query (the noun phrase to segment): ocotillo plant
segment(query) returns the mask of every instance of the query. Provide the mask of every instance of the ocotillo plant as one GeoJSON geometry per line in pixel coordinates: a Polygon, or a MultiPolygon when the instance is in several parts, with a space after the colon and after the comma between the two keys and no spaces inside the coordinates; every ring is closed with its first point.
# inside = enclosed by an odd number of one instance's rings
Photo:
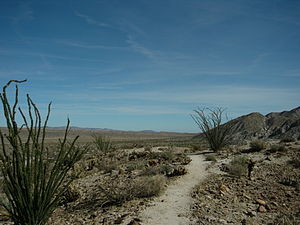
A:
{"type": "Polygon", "coordinates": [[[7,96],[7,88],[13,83],[21,83],[27,81],[10,80],[4,87],[0,96],[3,107],[4,118],[6,119],[7,131],[4,132],[0,130],[0,134],[2,151],[0,151],[0,159],[2,163],[1,170],[4,181],[4,192],[7,199],[1,203],[9,213],[15,225],[42,225],[46,223],[57,205],[62,195],[71,181],[65,182],[66,174],[81,157],[85,151],[75,146],[75,143],[78,137],[69,143],[67,139],[70,121],[68,120],[64,136],[59,142],[57,153],[54,159],[50,160],[47,149],[45,145],[46,130],[47,124],[50,114],[51,102],[48,106],[48,111],[43,123],[41,117],[39,110],[28,94],[27,99],[28,113],[25,113],[18,105],[18,84],[15,88],[15,96],[13,105],[11,105],[7,96]],[[16,119],[17,115],[22,118],[24,125],[18,126],[16,119]]]}
{"type": "Polygon", "coordinates": [[[227,145],[228,145],[228,138],[230,134],[230,132],[232,128],[227,124],[222,124],[224,121],[225,117],[224,112],[225,110],[221,108],[212,109],[206,108],[208,109],[202,109],[198,108],[198,109],[193,111],[197,114],[191,116],[202,132],[209,145],[211,149],[212,150],[216,152],[220,150],[227,145]]]}

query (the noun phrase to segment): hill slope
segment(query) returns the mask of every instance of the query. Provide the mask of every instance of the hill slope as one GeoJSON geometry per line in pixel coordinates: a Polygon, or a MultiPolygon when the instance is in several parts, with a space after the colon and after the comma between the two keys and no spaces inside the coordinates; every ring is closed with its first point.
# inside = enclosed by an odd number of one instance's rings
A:
{"type": "Polygon", "coordinates": [[[253,113],[234,119],[226,123],[232,127],[231,133],[232,139],[236,140],[241,139],[269,138],[276,138],[292,137],[299,140],[300,138],[300,107],[298,107],[289,111],[285,111],[278,113],[273,112],[266,115],[265,116],[259,113],[253,113]]]}

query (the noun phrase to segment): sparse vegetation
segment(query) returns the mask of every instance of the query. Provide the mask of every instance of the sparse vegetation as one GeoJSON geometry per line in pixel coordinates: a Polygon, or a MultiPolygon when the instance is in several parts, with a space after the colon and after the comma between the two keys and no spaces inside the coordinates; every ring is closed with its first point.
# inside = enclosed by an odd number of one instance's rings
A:
{"type": "Polygon", "coordinates": [[[1,170],[3,178],[3,189],[6,196],[6,201],[1,203],[9,213],[14,224],[23,225],[44,225],[58,204],[63,194],[66,190],[70,182],[64,182],[68,172],[78,160],[82,157],[84,150],[75,146],[77,136],[70,144],[67,140],[70,122],[68,121],[64,136],[60,142],[56,153],[54,159],[50,158],[48,150],[45,146],[45,140],[47,123],[50,115],[50,108],[51,104],[49,104],[46,118],[43,124],[39,110],[30,97],[27,94],[28,117],[18,105],[19,95],[17,84],[15,90],[15,98],[12,107],[7,96],[7,88],[13,83],[21,83],[26,81],[10,80],[4,87],[0,96],[3,107],[4,118],[6,119],[7,133],[0,132],[2,150],[0,154],[0,159],[2,163],[1,170]],[[17,124],[17,115],[23,119],[24,125],[19,127],[17,124]],[[22,138],[20,133],[23,127],[26,129],[26,138],[22,138]]]}
{"type": "Polygon", "coordinates": [[[157,195],[161,192],[164,187],[166,183],[166,178],[161,175],[156,175],[154,176],[143,176],[130,180],[119,177],[113,178],[114,179],[108,178],[106,179],[104,184],[99,187],[101,191],[105,196],[102,205],[120,204],[133,199],[138,198],[149,197],[157,195]]]}
{"type": "Polygon", "coordinates": [[[240,177],[246,175],[247,173],[248,167],[248,163],[249,159],[245,157],[241,156],[237,156],[231,161],[228,167],[228,173],[234,176],[240,177]]]}
{"type": "Polygon", "coordinates": [[[230,132],[231,127],[227,124],[221,124],[224,122],[225,118],[224,112],[225,110],[221,108],[212,109],[206,108],[208,109],[201,109],[199,108],[198,110],[194,110],[195,114],[191,116],[200,129],[208,143],[210,147],[213,151],[217,152],[227,145],[229,144],[229,139],[228,139],[230,132]]]}
{"type": "Polygon", "coordinates": [[[296,141],[295,138],[291,137],[285,137],[281,139],[280,142],[282,143],[286,143],[295,142],[296,141]]]}
{"type": "Polygon", "coordinates": [[[271,145],[270,150],[270,152],[274,152],[272,153],[277,152],[283,152],[287,150],[285,146],[281,144],[274,144],[276,145],[271,145]]]}
{"type": "Polygon", "coordinates": [[[205,158],[206,161],[210,161],[215,162],[217,161],[215,155],[207,155],[205,158]]]}
{"type": "Polygon", "coordinates": [[[95,135],[97,134],[93,135],[93,142],[96,147],[96,150],[97,148],[99,154],[103,154],[105,155],[109,153],[110,153],[110,152],[112,148],[112,144],[111,140],[107,137],[99,135],[95,135]]]}
{"type": "Polygon", "coordinates": [[[255,141],[251,141],[250,144],[250,148],[253,152],[258,151],[260,151],[266,148],[266,144],[264,140],[253,140],[255,141]]]}

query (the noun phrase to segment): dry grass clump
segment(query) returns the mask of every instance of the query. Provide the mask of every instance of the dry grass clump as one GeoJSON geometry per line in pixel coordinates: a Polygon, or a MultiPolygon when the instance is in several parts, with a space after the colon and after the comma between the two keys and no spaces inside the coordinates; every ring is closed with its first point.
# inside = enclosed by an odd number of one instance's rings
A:
{"type": "Polygon", "coordinates": [[[153,176],[141,176],[134,179],[128,179],[124,177],[106,178],[103,183],[98,187],[104,195],[102,206],[106,205],[110,205],[121,204],[127,201],[137,198],[151,197],[158,195],[162,191],[165,186],[166,182],[166,178],[162,175],[157,175],[153,176]]]}
{"type": "Polygon", "coordinates": [[[245,157],[241,156],[238,156],[233,159],[228,166],[228,173],[234,176],[240,177],[246,175],[248,170],[248,163],[249,159],[245,157]]]}
{"type": "Polygon", "coordinates": [[[251,141],[250,144],[250,149],[255,152],[256,151],[260,151],[266,148],[266,143],[262,140],[253,140],[255,141],[251,141]]]}
{"type": "Polygon", "coordinates": [[[156,175],[156,176],[149,177],[147,176],[143,176],[136,179],[133,191],[135,193],[135,197],[140,197],[138,198],[146,197],[150,197],[160,195],[158,194],[162,191],[166,184],[166,179],[164,176],[160,175],[156,175]]]}

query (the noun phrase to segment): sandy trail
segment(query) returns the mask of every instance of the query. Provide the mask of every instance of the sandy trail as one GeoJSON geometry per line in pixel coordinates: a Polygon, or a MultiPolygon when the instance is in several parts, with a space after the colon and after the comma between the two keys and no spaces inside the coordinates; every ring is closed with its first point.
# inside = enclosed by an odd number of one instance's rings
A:
{"type": "Polygon", "coordinates": [[[193,200],[191,197],[191,193],[194,186],[198,184],[207,175],[207,171],[205,170],[207,163],[202,155],[189,155],[192,160],[187,167],[188,173],[172,183],[167,189],[165,193],[161,196],[155,199],[152,206],[148,207],[143,211],[141,213],[140,217],[143,225],[184,225],[193,224],[189,217],[190,211],[190,207],[193,200]]]}

